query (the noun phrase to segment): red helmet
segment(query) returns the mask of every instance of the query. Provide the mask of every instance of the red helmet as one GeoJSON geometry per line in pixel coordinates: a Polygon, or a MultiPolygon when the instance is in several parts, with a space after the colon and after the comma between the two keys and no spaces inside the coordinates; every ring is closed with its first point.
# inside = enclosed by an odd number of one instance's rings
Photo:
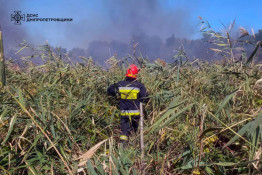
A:
{"type": "Polygon", "coordinates": [[[131,64],[129,68],[128,68],[126,73],[126,77],[129,77],[136,78],[139,71],[139,70],[136,65],[132,64],[132,66],[131,64]]]}

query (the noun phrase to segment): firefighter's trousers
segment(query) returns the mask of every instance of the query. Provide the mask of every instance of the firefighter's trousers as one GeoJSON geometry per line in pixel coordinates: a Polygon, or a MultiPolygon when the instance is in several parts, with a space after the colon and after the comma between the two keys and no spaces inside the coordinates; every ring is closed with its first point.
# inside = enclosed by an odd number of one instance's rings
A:
{"type": "Polygon", "coordinates": [[[130,136],[131,132],[135,132],[136,133],[138,129],[140,116],[139,115],[129,116],[122,116],[121,114],[120,125],[121,132],[120,139],[123,140],[128,140],[128,136],[130,136]]]}

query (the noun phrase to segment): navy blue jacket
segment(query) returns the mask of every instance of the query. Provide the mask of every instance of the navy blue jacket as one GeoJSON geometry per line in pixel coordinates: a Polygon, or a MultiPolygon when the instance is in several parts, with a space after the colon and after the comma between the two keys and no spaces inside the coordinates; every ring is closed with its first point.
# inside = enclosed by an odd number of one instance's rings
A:
{"type": "Polygon", "coordinates": [[[126,77],[126,81],[121,81],[110,86],[107,91],[108,95],[114,96],[118,95],[120,96],[119,107],[120,111],[121,109],[121,115],[139,115],[139,112],[140,102],[147,103],[149,99],[148,96],[146,89],[143,84],[139,82],[135,79],[134,78],[126,77]]]}

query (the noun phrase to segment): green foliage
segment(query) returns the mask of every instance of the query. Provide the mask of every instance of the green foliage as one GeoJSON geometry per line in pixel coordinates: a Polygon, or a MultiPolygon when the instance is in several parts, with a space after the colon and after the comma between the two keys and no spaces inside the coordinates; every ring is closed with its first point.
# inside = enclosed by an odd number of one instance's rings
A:
{"type": "MultiPolygon", "coordinates": [[[[85,173],[94,174],[140,174],[140,157],[139,134],[134,134],[130,139],[127,150],[117,145],[119,133],[119,112],[117,108],[117,100],[108,97],[106,92],[108,85],[123,79],[127,62],[123,62],[111,58],[109,70],[105,70],[93,63],[91,58],[86,59],[84,64],[75,64],[58,56],[46,45],[40,49],[39,54],[45,63],[39,66],[34,66],[28,59],[25,63],[27,67],[16,70],[12,69],[13,63],[7,62],[7,75],[8,85],[0,90],[0,174],[68,174],[67,164],[74,174],[80,169],[78,157],[102,140],[109,139],[104,145],[99,148],[82,169],[85,173]]],[[[148,90],[150,97],[150,101],[145,107],[147,114],[145,122],[145,174],[190,174],[194,171],[204,174],[244,174],[260,173],[261,152],[262,120],[261,108],[262,90],[256,88],[255,84],[262,76],[261,68],[253,64],[245,66],[240,62],[213,63],[213,64],[197,60],[191,61],[183,60],[184,52],[180,51],[176,59],[181,58],[180,61],[168,64],[160,60],[151,63],[140,57],[142,69],[139,75],[139,80],[144,83],[148,90]],[[202,133],[200,129],[200,119],[205,116],[202,133]]],[[[221,47],[226,47],[221,43],[221,47]]]]}

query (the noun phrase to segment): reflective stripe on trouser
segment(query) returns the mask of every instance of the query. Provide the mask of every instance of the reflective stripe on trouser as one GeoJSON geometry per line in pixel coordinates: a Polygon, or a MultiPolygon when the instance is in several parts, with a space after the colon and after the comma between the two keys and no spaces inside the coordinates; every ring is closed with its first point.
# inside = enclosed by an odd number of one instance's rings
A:
{"type": "Polygon", "coordinates": [[[122,110],[121,113],[122,116],[136,116],[140,115],[140,111],[138,110],[122,110]]]}
{"type": "Polygon", "coordinates": [[[128,137],[125,135],[120,135],[120,140],[128,140],[128,137]]]}
{"type": "Polygon", "coordinates": [[[139,115],[137,116],[121,116],[120,123],[121,135],[129,136],[131,133],[131,131],[137,132],[138,129],[140,116],[139,115]]]}

